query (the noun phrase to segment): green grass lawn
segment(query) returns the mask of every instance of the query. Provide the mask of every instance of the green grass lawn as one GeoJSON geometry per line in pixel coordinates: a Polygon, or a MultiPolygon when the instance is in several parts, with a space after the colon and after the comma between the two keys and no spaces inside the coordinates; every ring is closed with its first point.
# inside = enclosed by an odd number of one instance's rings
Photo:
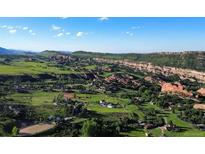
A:
{"type": "Polygon", "coordinates": [[[196,129],[191,129],[187,130],[183,132],[176,132],[166,131],[165,134],[166,136],[171,137],[205,137],[205,131],[203,131],[196,129]]]}
{"type": "Polygon", "coordinates": [[[132,112],[130,111],[135,109],[133,108],[128,107],[128,105],[127,105],[129,101],[128,99],[125,99],[114,97],[109,96],[105,94],[81,94],[77,93],[76,95],[76,99],[80,101],[83,101],[88,103],[88,109],[91,110],[101,113],[119,112],[132,112]],[[108,102],[114,103],[114,104],[118,103],[122,105],[122,108],[111,108],[101,107],[99,104],[99,102],[100,100],[104,100],[108,102]]]}
{"type": "Polygon", "coordinates": [[[185,131],[179,132],[166,131],[165,134],[167,136],[175,136],[190,137],[205,136],[205,131],[202,131],[194,127],[195,126],[190,123],[184,121],[178,118],[178,116],[176,114],[170,113],[168,117],[167,118],[168,120],[172,120],[172,122],[176,125],[180,127],[182,127],[186,130],[185,131]]]}
{"type": "Polygon", "coordinates": [[[110,72],[103,72],[103,75],[101,75],[105,78],[106,78],[112,75],[114,73],[110,72]]]}
{"type": "Polygon", "coordinates": [[[35,91],[37,92],[29,93],[30,94],[18,93],[12,94],[11,97],[12,98],[15,100],[17,100],[19,102],[26,103],[30,103],[31,105],[35,105],[35,106],[39,105],[43,105],[52,104],[53,98],[59,94],[58,92],[47,92],[35,91]]]}
{"type": "Polygon", "coordinates": [[[180,127],[194,128],[193,127],[193,125],[180,119],[179,118],[176,114],[172,113],[170,113],[166,119],[169,120],[170,120],[176,125],[180,127]]]}
{"type": "Polygon", "coordinates": [[[128,111],[123,108],[112,108],[102,107],[98,105],[91,105],[91,103],[88,107],[88,110],[97,111],[95,112],[102,113],[119,113],[126,112],[128,111]]]}
{"type": "Polygon", "coordinates": [[[124,132],[119,133],[123,136],[136,137],[145,137],[145,134],[143,130],[132,130],[134,131],[124,132]]]}
{"type": "Polygon", "coordinates": [[[89,70],[92,70],[96,68],[98,66],[96,65],[87,65],[89,66],[87,66],[83,67],[89,70]]]}
{"type": "Polygon", "coordinates": [[[0,74],[9,75],[15,75],[28,74],[32,74],[49,73],[61,74],[74,73],[70,70],[65,68],[66,69],[56,67],[54,66],[48,66],[48,64],[47,63],[33,62],[24,62],[20,61],[22,62],[13,62],[9,65],[0,64],[0,74]]]}

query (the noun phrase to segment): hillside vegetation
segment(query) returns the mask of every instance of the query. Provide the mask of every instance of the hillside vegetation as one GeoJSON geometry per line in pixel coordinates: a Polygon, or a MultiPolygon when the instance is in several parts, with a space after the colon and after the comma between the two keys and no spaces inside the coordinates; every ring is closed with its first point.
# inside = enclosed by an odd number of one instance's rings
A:
{"type": "Polygon", "coordinates": [[[184,68],[193,69],[201,71],[205,71],[205,52],[199,52],[195,51],[174,53],[160,53],[140,54],[131,53],[125,54],[120,54],[100,53],[95,53],[89,52],[77,51],[72,54],[84,57],[98,57],[103,58],[122,59],[128,59],[134,61],[139,61],[150,62],[156,65],[163,66],[168,66],[184,68]]]}

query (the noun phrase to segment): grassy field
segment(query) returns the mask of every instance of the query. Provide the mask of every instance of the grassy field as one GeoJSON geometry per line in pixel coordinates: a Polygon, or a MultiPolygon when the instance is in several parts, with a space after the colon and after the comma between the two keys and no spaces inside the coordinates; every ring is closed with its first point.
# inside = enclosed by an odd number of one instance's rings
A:
{"type": "Polygon", "coordinates": [[[26,94],[22,93],[16,93],[12,95],[11,94],[11,98],[20,102],[26,103],[30,103],[32,105],[45,105],[52,104],[53,98],[59,94],[58,92],[45,92],[37,91],[35,92],[26,94]]]}
{"type": "Polygon", "coordinates": [[[96,65],[89,65],[82,68],[84,68],[89,69],[87,70],[92,70],[96,68],[98,66],[96,65]]]}
{"type": "Polygon", "coordinates": [[[70,70],[65,68],[65,69],[60,68],[53,66],[48,66],[48,64],[47,63],[33,62],[12,62],[12,63],[8,65],[0,64],[0,74],[9,75],[15,75],[28,74],[32,74],[49,73],[61,74],[74,73],[70,70]]]}
{"type": "Polygon", "coordinates": [[[109,72],[104,72],[102,76],[106,78],[107,77],[111,76],[113,73],[109,72]]]}
{"type": "Polygon", "coordinates": [[[120,134],[123,136],[136,137],[145,137],[145,134],[143,130],[141,129],[136,130],[127,132],[121,132],[120,134]]]}
{"type": "Polygon", "coordinates": [[[76,95],[76,99],[82,101],[87,102],[88,104],[88,109],[91,110],[95,111],[99,113],[103,113],[118,112],[130,112],[135,108],[128,107],[127,105],[129,101],[128,99],[124,99],[115,97],[112,97],[105,94],[81,94],[77,93],[76,95]],[[122,105],[122,108],[110,108],[102,107],[99,105],[99,101],[102,100],[104,100],[108,102],[114,103],[115,104],[120,103],[118,104],[122,105]]]}
{"type": "Polygon", "coordinates": [[[12,98],[18,102],[22,102],[21,103],[30,105],[34,107],[37,114],[43,118],[46,119],[51,115],[63,115],[64,111],[64,109],[58,109],[53,105],[53,101],[54,97],[58,95],[60,93],[56,92],[49,92],[35,91],[35,92],[27,94],[17,93],[11,95],[11,99],[12,98]]]}
{"type": "Polygon", "coordinates": [[[205,136],[205,132],[198,129],[193,126],[193,125],[178,118],[176,114],[170,113],[167,118],[168,120],[172,120],[173,123],[178,126],[184,128],[184,131],[180,132],[174,132],[166,131],[165,134],[167,136],[171,136],[169,137],[174,136],[172,137],[176,136],[189,137],[205,136]]]}

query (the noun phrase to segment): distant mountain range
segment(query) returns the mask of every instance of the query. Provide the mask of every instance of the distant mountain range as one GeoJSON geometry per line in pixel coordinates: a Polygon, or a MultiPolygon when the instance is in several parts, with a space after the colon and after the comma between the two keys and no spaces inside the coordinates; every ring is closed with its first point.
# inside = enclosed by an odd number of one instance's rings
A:
{"type": "Polygon", "coordinates": [[[29,51],[20,50],[10,49],[0,47],[0,55],[24,55],[30,53],[29,51]]]}
{"type": "Polygon", "coordinates": [[[35,52],[22,50],[10,49],[5,48],[1,47],[0,48],[0,55],[39,55],[46,56],[58,54],[69,54],[72,52],[66,51],[59,51],[47,50],[40,52],[35,52]]]}

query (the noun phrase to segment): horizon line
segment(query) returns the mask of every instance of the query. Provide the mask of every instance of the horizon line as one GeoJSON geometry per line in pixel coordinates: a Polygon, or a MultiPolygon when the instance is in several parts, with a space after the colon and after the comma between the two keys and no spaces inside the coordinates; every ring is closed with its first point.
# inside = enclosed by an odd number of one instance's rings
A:
{"type": "Polygon", "coordinates": [[[38,53],[46,51],[50,51],[63,52],[79,52],[79,51],[91,53],[96,53],[111,54],[153,54],[157,53],[155,54],[164,53],[177,53],[192,52],[205,52],[205,50],[189,50],[173,51],[162,51],[164,50],[160,51],[145,51],[131,52],[127,51],[121,52],[123,51],[119,52],[115,51],[114,52],[110,51],[112,52],[95,51],[83,50],[82,49],[78,50],[66,50],[50,49],[38,50],[38,51],[26,49],[22,49],[8,48],[0,46],[0,48],[6,49],[9,50],[14,50],[26,52],[38,53]]]}

